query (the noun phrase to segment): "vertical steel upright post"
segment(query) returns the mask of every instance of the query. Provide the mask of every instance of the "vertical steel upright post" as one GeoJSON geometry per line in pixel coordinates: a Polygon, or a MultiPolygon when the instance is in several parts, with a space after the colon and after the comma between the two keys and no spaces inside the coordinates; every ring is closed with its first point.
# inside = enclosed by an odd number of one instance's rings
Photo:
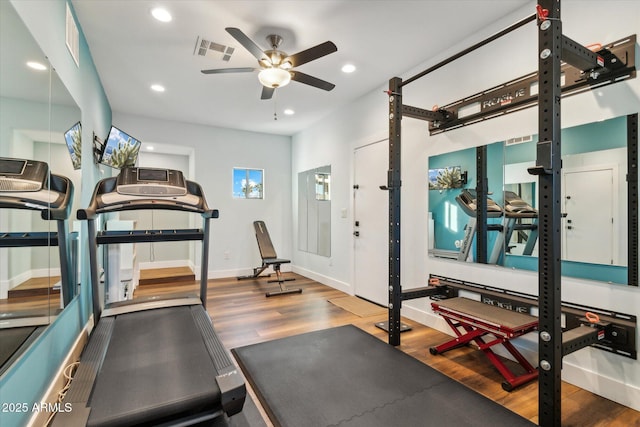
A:
{"type": "Polygon", "coordinates": [[[640,286],[638,261],[640,257],[639,244],[639,218],[638,207],[639,209],[638,192],[639,187],[638,176],[638,113],[627,115],[627,158],[628,163],[627,167],[628,215],[628,285],[635,286],[640,286]]]}
{"type": "Polygon", "coordinates": [[[488,242],[487,223],[487,203],[488,189],[487,166],[487,145],[476,147],[476,176],[477,180],[476,187],[476,254],[475,258],[477,263],[487,263],[488,242]]]}
{"type": "Polygon", "coordinates": [[[537,145],[537,172],[539,179],[539,297],[539,423],[542,427],[561,426],[561,376],[562,354],[561,305],[561,116],[561,74],[560,70],[562,51],[562,27],[560,19],[560,0],[540,0],[539,4],[543,11],[549,11],[547,16],[540,14],[538,18],[539,92],[538,114],[539,126],[539,141],[537,145]]]}
{"type": "Polygon", "coordinates": [[[389,160],[388,181],[387,185],[389,194],[389,291],[389,344],[396,346],[400,345],[401,310],[402,298],[402,292],[400,278],[400,254],[401,248],[400,244],[401,224],[401,131],[402,109],[402,80],[396,77],[389,80],[389,160]]]}

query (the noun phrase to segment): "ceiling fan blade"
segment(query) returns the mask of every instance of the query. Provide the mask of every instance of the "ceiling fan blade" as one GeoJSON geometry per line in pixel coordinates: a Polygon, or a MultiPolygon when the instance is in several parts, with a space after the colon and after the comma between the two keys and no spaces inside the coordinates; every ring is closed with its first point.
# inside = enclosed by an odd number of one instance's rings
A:
{"type": "Polygon", "coordinates": [[[266,61],[271,64],[270,58],[264,53],[262,49],[239,29],[232,27],[227,27],[226,30],[233,37],[259,61],[266,61]]]}
{"type": "Polygon", "coordinates": [[[333,42],[329,41],[323,43],[292,55],[285,59],[285,61],[290,61],[293,67],[296,67],[311,61],[332,53],[337,51],[337,47],[333,42]]]}
{"type": "Polygon", "coordinates": [[[272,88],[264,86],[263,87],[261,97],[262,100],[266,100],[271,99],[274,93],[275,89],[276,88],[272,88]]]}
{"type": "Polygon", "coordinates": [[[325,81],[309,75],[296,71],[291,71],[292,80],[322,89],[328,91],[330,91],[336,86],[333,84],[325,81]]]}
{"type": "Polygon", "coordinates": [[[241,68],[233,68],[217,69],[213,69],[202,70],[200,71],[204,74],[216,74],[231,73],[252,72],[256,70],[255,68],[245,67],[241,68]]]}

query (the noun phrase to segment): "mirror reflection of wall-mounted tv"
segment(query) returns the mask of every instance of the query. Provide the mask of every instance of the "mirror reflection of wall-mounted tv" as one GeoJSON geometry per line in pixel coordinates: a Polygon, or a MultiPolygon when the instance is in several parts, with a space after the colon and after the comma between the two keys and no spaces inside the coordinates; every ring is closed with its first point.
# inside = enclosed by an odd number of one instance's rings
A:
{"type": "Polygon", "coordinates": [[[429,169],[428,177],[430,190],[442,190],[447,189],[462,188],[462,187],[466,181],[461,171],[461,166],[451,166],[453,167],[448,167],[433,169],[429,169]]]}
{"type": "Polygon", "coordinates": [[[81,135],[82,131],[80,122],[76,122],[69,130],[64,133],[64,137],[70,156],[72,162],[73,168],[77,170],[81,168],[81,135]]]}
{"type": "Polygon", "coordinates": [[[121,169],[121,168],[135,165],[141,145],[141,141],[133,137],[112,125],[109,135],[104,143],[100,163],[114,168],[121,169]]]}

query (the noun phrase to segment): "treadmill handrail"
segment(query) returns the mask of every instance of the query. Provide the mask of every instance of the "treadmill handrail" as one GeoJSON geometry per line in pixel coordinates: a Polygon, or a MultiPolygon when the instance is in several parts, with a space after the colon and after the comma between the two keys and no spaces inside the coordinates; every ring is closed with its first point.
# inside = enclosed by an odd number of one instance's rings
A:
{"type": "Polygon", "coordinates": [[[199,213],[205,218],[218,218],[219,214],[218,210],[209,208],[200,185],[192,181],[186,180],[187,188],[187,194],[195,196],[199,198],[199,202],[198,206],[183,204],[169,197],[154,197],[144,198],[134,195],[130,201],[109,205],[104,204],[99,201],[101,195],[116,192],[116,183],[117,177],[111,177],[100,180],[94,190],[90,204],[86,209],[79,209],[77,212],[77,219],[81,220],[94,219],[99,214],[109,212],[149,209],[172,210],[176,210],[199,213]]]}
{"type": "Polygon", "coordinates": [[[39,191],[53,191],[62,195],[62,200],[55,205],[35,202],[30,200],[26,202],[23,193],[18,197],[12,197],[10,193],[3,193],[0,197],[0,209],[19,209],[36,210],[41,212],[41,218],[44,220],[65,220],[69,218],[71,211],[74,189],[73,183],[69,178],[51,173],[49,181],[49,188],[39,191]]]}

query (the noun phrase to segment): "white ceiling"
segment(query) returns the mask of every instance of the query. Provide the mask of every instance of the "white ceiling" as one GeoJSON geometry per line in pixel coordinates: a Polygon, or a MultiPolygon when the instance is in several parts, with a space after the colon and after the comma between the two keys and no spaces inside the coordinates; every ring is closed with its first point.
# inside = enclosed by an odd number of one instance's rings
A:
{"type": "Polygon", "coordinates": [[[386,84],[391,77],[398,76],[478,31],[496,19],[523,7],[530,0],[368,0],[233,0],[71,0],[73,4],[110,103],[115,112],[176,121],[287,135],[299,132],[338,108],[386,84]],[[296,82],[277,90],[273,100],[260,100],[261,87],[255,73],[203,75],[201,69],[257,66],[257,61],[225,31],[225,27],[237,27],[264,49],[269,49],[265,37],[274,32],[285,38],[279,49],[292,54],[329,40],[337,44],[337,52],[300,66],[299,71],[336,84],[335,90],[328,92],[296,82]],[[202,57],[194,54],[198,37],[236,48],[229,62],[213,56],[202,57]],[[169,10],[174,19],[168,23],[161,23],[152,18],[149,10],[160,5],[169,10]],[[344,74],[340,69],[346,62],[357,66],[356,73],[344,74]],[[166,87],[165,93],[151,92],[150,85],[158,83],[166,87]],[[286,107],[295,110],[295,116],[285,116],[282,112],[286,107]]]}

